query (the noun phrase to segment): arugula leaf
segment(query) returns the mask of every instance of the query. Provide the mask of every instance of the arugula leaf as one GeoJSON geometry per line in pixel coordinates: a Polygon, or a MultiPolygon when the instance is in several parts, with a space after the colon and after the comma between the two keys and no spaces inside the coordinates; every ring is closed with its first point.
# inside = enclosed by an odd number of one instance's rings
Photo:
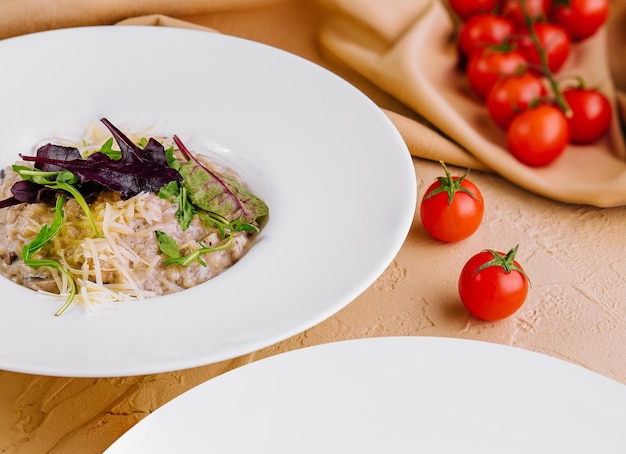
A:
{"type": "Polygon", "coordinates": [[[81,193],[74,185],[78,182],[78,177],[71,172],[66,170],[54,171],[45,171],[34,169],[24,166],[14,165],[13,168],[26,181],[40,185],[55,191],[64,191],[72,195],[85,214],[96,236],[100,237],[100,235],[88,205],[85,199],[81,193]]]}
{"type": "Polygon", "coordinates": [[[169,257],[164,262],[165,265],[176,264],[186,267],[195,261],[197,261],[203,266],[207,266],[201,257],[204,254],[220,250],[227,249],[231,246],[232,240],[232,233],[226,242],[219,246],[213,247],[208,247],[201,243],[199,243],[201,247],[197,250],[186,256],[182,256],[176,242],[172,237],[161,231],[155,231],[160,251],[169,257]]]}
{"type": "Polygon", "coordinates": [[[172,237],[161,231],[155,231],[160,251],[172,258],[180,258],[180,253],[179,248],[176,242],[172,237]]]}
{"type": "Polygon", "coordinates": [[[63,224],[64,214],[63,206],[66,200],[66,196],[62,195],[56,198],[55,213],[51,226],[46,225],[42,226],[37,236],[29,243],[22,248],[22,259],[25,265],[35,268],[46,266],[53,268],[64,274],[70,284],[70,292],[65,304],[54,314],[57,316],[61,315],[72,303],[77,291],[75,281],[69,272],[56,261],[48,259],[35,259],[32,257],[54,238],[60,231],[63,224]]]}
{"type": "Polygon", "coordinates": [[[177,217],[183,231],[188,229],[194,215],[194,209],[187,195],[187,189],[183,187],[176,181],[172,181],[159,190],[158,195],[160,198],[171,201],[174,204],[178,204],[178,208],[175,214],[177,217]]]}
{"type": "Polygon", "coordinates": [[[64,217],[64,212],[63,207],[66,200],[66,196],[61,196],[57,198],[55,206],[55,215],[50,226],[46,225],[42,226],[37,236],[28,244],[22,248],[22,258],[24,261],[28,260],[37,252],[47,244],[52,238],[58,234],[62,226],[64,217]]]}
{"type": "Polygon", "coordinates": [[[101,153],[102,153],[110,157],[111,159],[116,160],[120,159],[122,155],[120,150],[114,150],[112,147],[114,142],[113,138],[109,138],[102,146],[99,150],[95,151],[101,153]]]}
{"type": "Polygon", "coordinates": [[[181,165],[180,164],[178,160],[175,156],[175,151],[173,146],[166,149],[165,152],[168,165],[176,170],[180,170],[181,165]]]}
{"type": "Polygon", "coordinates": [[[241,218],[231,222],[229,222],[224,218],[214,213],[206,212],[195,210],[195,213],[203,219],[208,226],[214,226],[219,229],[222,237],[226,237],[226,231],[230,232],[233,231],[258,232],[260,229],[256,225],[242,222],[241,218]]]}
{"type": "Polygon", "coordinates": [[[52,189],[59,189],[67,192],[72,195],[81,208],[85,214],[95,235],[98,237],[101,237],[96,225],[92,214],[88,204],[80,192],[80,191],[70,184],[69,184],[62,181],[48,187],[52,189]]]}

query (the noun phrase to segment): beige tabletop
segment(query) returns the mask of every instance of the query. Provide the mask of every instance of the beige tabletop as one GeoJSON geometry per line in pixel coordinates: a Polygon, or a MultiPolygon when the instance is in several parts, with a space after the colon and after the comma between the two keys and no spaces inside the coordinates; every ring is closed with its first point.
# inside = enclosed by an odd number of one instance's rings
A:
{"type": "MultiPolygon", "coordinates": [[[[366,291],[334,316],[294,337],[254,353],[223,362],[187,370],[141,376],[113,378],[67,378],[30,375],[0,370],[0,453],[100,453],[137,422],[188,389],[218,375],[261,358],[304,347],[346,339],[385,336],[439,336],[473,339],[515,346],[566,360],[626,384],[626,263],[626,207],[603,208],[561,202],[535,194],[488,170],[472,169],[470,179],[481,188],[485,202],[485,216],[479,231],[463,242],[446,245],[431,238],[421,225],[418,209],[404,245],[386,271],[366,291]],[[514,315],[499,322],[484,322],[470,316],[460,302],[457,291],[457,279],[466,259],[484,249],[508,250],[519,243],[518,259],[533,282],[526,304],[514,315]]],[[[277,46],[324,65],[356,85],[392,115],[415,120],[416,114],[353,70],[321,55],[315,37],[325,12],[314,2],[278,1],[236,11],[170,14],[185,24],[192,23],[277,46]]],[[[442,172],[439,163],[414,155],[413,159],[420,200],[426,187],[442,172]]],[[[108,17],[102,22],[114,24],[125,17],[108,17]]],[[[451,165],[452,174],[461,174],[465,168],[451,165]]],[[[161,21],[153,17],[140,20],[161,21]]]]}

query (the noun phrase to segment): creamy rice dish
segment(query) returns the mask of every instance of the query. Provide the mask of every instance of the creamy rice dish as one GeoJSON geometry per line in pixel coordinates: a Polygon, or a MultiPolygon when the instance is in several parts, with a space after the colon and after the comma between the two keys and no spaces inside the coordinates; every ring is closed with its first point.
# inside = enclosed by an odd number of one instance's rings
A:
{"type": "Polygon", "coordinates": [[[61,314],[72,302],[81,304],[144,298],[173,293],[203,283],[227,269],[245,254],[268,211],[267,205],[247,190],[232,170],[220,166],[205,156],[193,155],[176,135],[171,139],[130,139],[103,118],[118,145],[110,138],[104,142],[92,134],[76,147],[48,145],[38,149],[36,158],[21,156],[23,160],[0,172],[0,271],[11,280],[32,290],[63,296],[66,301],[56,315],[61,314]]]}

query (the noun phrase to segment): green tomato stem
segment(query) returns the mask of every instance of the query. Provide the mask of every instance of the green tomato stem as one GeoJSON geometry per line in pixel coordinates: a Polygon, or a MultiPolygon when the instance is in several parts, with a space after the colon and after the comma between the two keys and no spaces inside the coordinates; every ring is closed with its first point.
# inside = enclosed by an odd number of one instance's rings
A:
{"type": "Polygon", "coordinates": [[[519,248],[519,243],[505,255],[493,250],[489,249],[484,250],[484,252],[489,252],[493,256],[492,260],[486,262],[476,269],[473,274],[475,275],[486,268],[495,266],[502,268],[505,273],[508,274],[514,270],[522,274],[528,281],[530,286],[530,280],[524,270],[515,263],[515,257],[519,248]]]}
{"type": "Polygon", "coordinates": [[[443,168],[446,176],[437,178],[437,179],[441,185],[427,194],[423,199],[427,199],[445,191],[448,196],[448,207],[452,204],[456,192],[462,192],[471,196],[472,198],[477,199],[477,197],[473,192],[462,186],[462,182],[465,180],[469,173],[469,169],[461,176],[456,179],[453,178],[447,168],[444,162],[440,160],[439,161],[443,168]]]}
{"type": "Polygon", "coordinates": [[[534,23],[527,9],[526,0],[521,0],[521,6],[523,11],[525,23],[531,40],[539,55],[542,72],[548,81],[555,97],[555,101],[564,114],[566,118],[572,118],[573,113],[569,105],[565,99],[555,78],[551,70],[550,70],[546,53],[542,46],[534,29],[534,23]]]}

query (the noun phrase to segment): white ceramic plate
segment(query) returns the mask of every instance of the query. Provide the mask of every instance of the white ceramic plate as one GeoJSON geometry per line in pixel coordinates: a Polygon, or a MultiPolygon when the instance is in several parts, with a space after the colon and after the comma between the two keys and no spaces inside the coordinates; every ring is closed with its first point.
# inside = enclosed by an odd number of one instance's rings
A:
{"type": "Polygon", "coordinates": [[[121,376],[177,370],[229,359],[278,342],[317,324],[344,307],[375,281],[393,259],[408,233],[416,207],[416,180],[410,155],[398,132],[377,106],[351,85],[311,62],[265,45],[213,33],[168,28],[119,26],[79,28],[40,33],[0,42],[0,60],[4,68],[0,88],[0,163],[13,164],[19,152],[32,152],[41,139],[54,135],[81,138],[85,125],[106,117],[126,133],[147,128],[162,134],[178,134],[192,150],[208,154],[232,166],[271,209],[268,223],[251,251],[231,269],[207,283],[175,295],[136,302],[107,305],[94,311],[75,306],[59,318],[52,316],[63,301],[38,295],[5,279],[0,279],[0,368],[29,373],[68,376],[121,376]]]}
{"type": "Polygon", "coordinates": [[[214,452],[236,454],[375,453],[519,453],[623,453],[626,445],[626,387],[588,370],[550,357],[511,347],[468,340],[421,337],[389,337],[338,342],[289,352],[252,363],[201,384],[166,404],[138,423],[111,446],[106,454],[183,452],[187,453],[214,452]]]}

